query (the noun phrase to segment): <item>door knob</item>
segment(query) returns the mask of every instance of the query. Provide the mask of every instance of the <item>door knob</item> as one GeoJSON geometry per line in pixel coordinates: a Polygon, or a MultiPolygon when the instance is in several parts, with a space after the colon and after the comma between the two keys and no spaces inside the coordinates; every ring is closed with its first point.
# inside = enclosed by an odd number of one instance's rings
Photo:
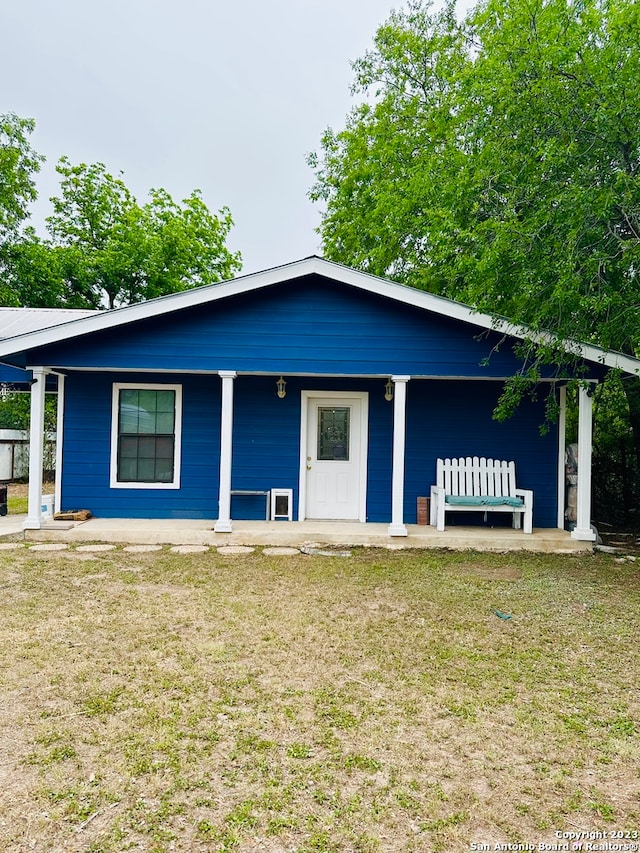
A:
{"type": "Polygon", "coordinates": [[[311,470],[312,466],[309,464],[307,464],[306,467],[307,470],[311,470]]]}

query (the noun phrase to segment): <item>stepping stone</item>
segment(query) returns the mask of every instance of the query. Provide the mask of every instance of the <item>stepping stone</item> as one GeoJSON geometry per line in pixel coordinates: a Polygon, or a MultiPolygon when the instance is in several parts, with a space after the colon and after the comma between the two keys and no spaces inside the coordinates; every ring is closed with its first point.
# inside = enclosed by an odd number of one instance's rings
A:
{"type": "Polygon", "coordinates": [[[33,545],[29,547],[29,551],[42,552],[51,552],[58,551],[67,550],[69,546],[67,543],[47,543],[45,544],[33,545]]]}
{"type": "Polygon", "coordinates": [[[224,555],[241,554],[247,554],[251,553],[255,551],[255,547],[245,546],[231,545],[229,546],[221,546],[217,548],[217,552],[224,555]]]}
{"type": "Polygon", "coordinates": [[[151,544],[147,545],[132,545],[124,547],[123,551],[131,553],[143,553],[154,552],[162,550],[162,545],[154,545],[151,544]]]}
{"type": "Polygon", "coordinates": [[[326,548],[305,545],[301,547],[301,553],[308,555],[315,555],[335,557],[351,557],[351,551],[333,550],[326,548]]]}
{"type": "Polygon", "coordinates": [[[203,553],[209,550],[208,546],[200,545],[178,545],[180,546],[175,546],[169,549],[173,553],[183,554],[194,553],[203,553]]]}
{"type": "Polygon", "coordinates": [[[11,550],[19,548],[24,548],[25,544],[21,542],[11,542],[7,543],[0,543],[0,550],[11,550]]]}
{"type": "Polygon", "coordinates": [[[300,554],[299,548],[279,546],[281,547],[268,547],[263,549],[262,553],[266,555],[272,556],[289,555],[295,555],[300,554]]]}
{"type": "Polygon", "coordinates": [[[114,550],[117,547],[113,544],[108,544],[93,544],[78,546],[75,550],[79,552],[102,552],[114,550]]]}

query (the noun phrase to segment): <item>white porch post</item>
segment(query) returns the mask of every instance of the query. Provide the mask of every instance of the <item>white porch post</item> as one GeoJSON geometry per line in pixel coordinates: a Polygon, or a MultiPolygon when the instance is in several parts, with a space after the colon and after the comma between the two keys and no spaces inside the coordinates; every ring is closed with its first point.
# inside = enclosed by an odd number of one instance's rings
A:
{"type": "Polygon", "coordinates": [[[573,538],[579,540],[594,541],[596,537],[591,527],[591,476],[592,454],[592,386],[588,388],[580,386],[579,391],[578,449],[577,515],[576,525],[571,534],[573,538]]]}
{"type": "Polygon", "coordinates": [[[559,389],[558,444],[558,481],[557,498],[558,502],[557,519],[557,525],[559,529],[564,529],[565,521],[566,476],[565,464],[566,444],[566,386],[562,385],[559,389]]]}
{"type": "Polygon", "coordinates": [[[61,374],[57,374],[57,405],[56,428],[56,451],[55,474],[54,503],[54,507],[55,511],[61,511],[62,507],[61,500],[63,458],[64,413],[65,376],[61,374]]]}
{"type": "Polygon", "coordinates": [[[33,380],[31,386],[29,465],[28,514],[22,526],[25,530],[41,528],[43,520],[42,513],[42,490],[44,427],[45,393],[46,372],[44,367],[29,367],[33,374],[33,380]]]}
{"type": "Polygon", "coordinates": [[[404,522],[404,498],[405,464],[406,412],[406,398],[407,386],[410,376],[391,376],[394,386],[394,411],[393,434],[392,469],[392,518],[388,530],[388,536],[407,536],[408,532],[404,522]]]}
{"type": "Polygon", "coordinates": [[[218,371],[222,381],[221,425],[220,471],[219,490],[219,507],[218,518],[214,527],[214,532],[232,532],[232,522],[230,517],[231,495],[232,451],[233,425],[233,402],[234,380],[238,374],[234,371],[218,371]]]}

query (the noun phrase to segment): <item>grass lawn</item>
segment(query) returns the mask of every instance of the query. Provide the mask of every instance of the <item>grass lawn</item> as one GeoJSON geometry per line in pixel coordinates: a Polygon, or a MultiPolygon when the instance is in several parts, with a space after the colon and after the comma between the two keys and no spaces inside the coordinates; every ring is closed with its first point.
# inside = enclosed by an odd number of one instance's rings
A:
{"type": "MultiPolygon", "coordinates": [[[[8,484],[8,514],[26,514],[28,511],[28,483],[12,482],[8,484]]],[[[52,482],[44,482],[42,488],[43,494],[54,493],[55,484],[52,482]]]]}
{"type": "Polygon", "coordinates": [[[8,502],[8,514],[26,514],[28,511],[28,496],[14,496],[9,493],[7,504],[8,502]]]}
{"type": "Polygon", "coordinates": [[[36,552],[23,548],[0,551],[0,850],[11,852],[226,851],[280,853],[493,850],[496,842],[517,844],[564,843],[555,832],[599,832],[612,844],[616,833],[638,832],[640,812],[640,564],[607,556],[486,555],[354,549],[351,557],[246,555],[147,553],[36,552]]]}

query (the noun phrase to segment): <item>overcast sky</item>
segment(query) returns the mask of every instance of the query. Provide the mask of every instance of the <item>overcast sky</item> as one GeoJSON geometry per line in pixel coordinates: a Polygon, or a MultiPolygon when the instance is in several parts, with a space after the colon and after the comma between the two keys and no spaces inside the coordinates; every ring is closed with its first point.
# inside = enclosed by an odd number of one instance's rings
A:
{"type": "Polygon", "coordinates": [[[39,200],[32,219],[39,232],[50,207],[47,199],[58,190],[55,162],[64,154],[74,163],[104,162],[111,173],[124,172],[124,180],[142,204],[150,187],[165,187],[178,201],[198,187],[211,211],[228,205],[235,222],[229,246],[242,252],[245,274],[322,252],[318,235],[319,209],[306,198],[314,177],[305,160],[309,152],[318,148],[325,127],[341,128],[352,102],[349,89],[353,78],[350,63],[371,46],[376,29],[400,3],[389,0],[259,0],[102,0],[0,0],[2,47],[0,54],[0,110],[36,119],[33,146],[48,159],[38,179],[39,200]]]}

